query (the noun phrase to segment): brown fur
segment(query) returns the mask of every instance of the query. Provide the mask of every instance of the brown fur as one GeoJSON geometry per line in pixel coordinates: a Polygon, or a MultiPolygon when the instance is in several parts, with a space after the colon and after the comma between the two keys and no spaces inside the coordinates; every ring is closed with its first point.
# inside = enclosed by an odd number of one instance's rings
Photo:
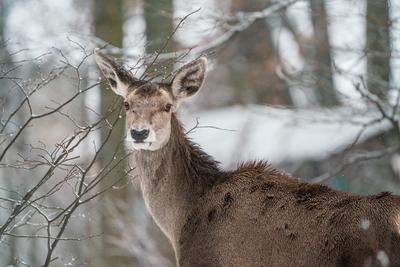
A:
{"type": "Polygon", "coordinates": [[[275,169],[265,162],[246,162],[233,171],[223,171],[213,159],[187,138],[181,125],[174,114],[181,100],[197,93],[204,79],[206,60],[201,58],[181,68],[168,85],[141,81],[129,76],[124,69],[107,56],[97,51],[96,61],[115,92],[124,97],[127,108],[126,119],[128,136],[131,129],[149,127],[155,134],[154,141],[149,141],[142,147],[131,140],[130,144],[134,148],[133,162],[139,178],[144,199],[150,213],[173,245],[179,267],[224,267],[325,266],[400,266],[400,198],[386,192],[373,196],[365,197],[337,191],[322,185],[304,183],[281,171],[275,169]],[[174,106],[170,109],[165,110],[166,105],[174,106]]]}
{"type": "Polygon", "coordinates": [[[169,238],[175,250],[179,266],[352,266],[383,266],[377,258],[378,254],[384,252],[390,260],[390,266],[400,266],[400,198],[387,193],[366,197],[336,191],[322,185],[303,183],[276,169],[264,162],[252,162],[244,163],[235,171],[225,172],[220,169],[217,163],[198,147],[187,139],[178,120],[173,115],[171,136],[167,145],[159,151],[141,151],[135,153],[135,162],[140,171],[140,178],[145,199],[154,218],[169,238]],[[364,230],[361,226],[363,220],[370,220],[370,227],[364,230]]]}

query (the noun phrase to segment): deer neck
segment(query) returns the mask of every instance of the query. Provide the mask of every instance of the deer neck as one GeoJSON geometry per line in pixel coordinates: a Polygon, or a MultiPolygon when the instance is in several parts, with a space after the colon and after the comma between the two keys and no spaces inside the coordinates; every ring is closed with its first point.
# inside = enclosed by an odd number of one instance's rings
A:
{"type": "Polygon", "coordinates": [[[134,159],[138,174],[144,199],[147,207],[156,222],[173,244],[179,239],[180,231],[190,211],[195,207],[198,200],[204,192],[209,187],[217,182],[222,180],[223,174],[219,169],[217,163],[197,146],[188,140],[180,123],[176,117],[172,114],[171,125],[171,135],[167,144],[159,150],[155,151],[140,150],[134,153],[134,159]]]}

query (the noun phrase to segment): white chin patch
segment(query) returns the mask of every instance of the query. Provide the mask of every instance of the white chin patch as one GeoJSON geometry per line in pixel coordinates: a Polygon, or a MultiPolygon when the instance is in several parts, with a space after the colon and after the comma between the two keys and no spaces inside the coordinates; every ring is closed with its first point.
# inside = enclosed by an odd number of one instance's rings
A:
{"type": "Polygon", "coordinates": [[[152,150],[150,149],[152,144],[152,143],[149,142],[137,143],[133,141],[130,141],[129,144],[132,149],[137,150],[152,150]]]}
{"type": "Polygon", "coordinates": [[[131,137],[128,131],[126,141],[126,143],[129,148],[135,150],[156,150],[155,146],[154,145],[156,142],[156,138],[155,134],[153,130],[150,130],[150,133],[148,137],[142,142],[135,142],[131,137]]]}
{"type": "Polygon", "coordinates": [[[134,150],[138,151],[141,150],[145,150],[154,151],[159,149],[160,147],[157,143],[151,142],[147,142],[137,143],[133,141],[129,140],[128,139],[126,143],[128,147],[128,148],[134,150]]]}

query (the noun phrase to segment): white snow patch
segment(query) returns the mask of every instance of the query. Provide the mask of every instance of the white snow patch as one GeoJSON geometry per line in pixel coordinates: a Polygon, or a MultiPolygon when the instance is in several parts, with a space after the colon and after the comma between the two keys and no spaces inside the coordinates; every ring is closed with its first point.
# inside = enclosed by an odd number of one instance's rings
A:
{"type": "MultiPolygon", "coordinates": [[[[352,114],[350,110],[344,109],[340,110],[308,111],[291,110],[260,106],[235,106],[210,111],[191,113],[183,111],[183,121],[187,129],[191,129],[196,123],[197,118],[201,127],[190,132],[189,136],[206,151],[227,167],[242,161],[252,159],[264,159],[274,163],[289,161],[295,161],[307,159],[323,159],[334,153],[342,150],[348,145],[352,143],[363,129],[363,124],[376,119],[379,114],[368,113],[352,114]],[[218,127],[218,129],[204,126],[218,127]]],[[[391,127],[389,123],[379,123],[366,128],[361,135],[360,141],[391,127]]]]}

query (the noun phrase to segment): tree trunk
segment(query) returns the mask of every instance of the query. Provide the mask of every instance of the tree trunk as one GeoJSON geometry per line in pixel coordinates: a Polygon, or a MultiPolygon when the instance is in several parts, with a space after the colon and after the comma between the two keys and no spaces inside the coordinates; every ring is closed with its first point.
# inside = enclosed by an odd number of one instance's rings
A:
{"type": "Polygon", "coordinates": [[[315,85],[317,89],[317,100],[321,106],[329,107],[338,105],[340,104],[336,94],[333,82],[331,50],[328,33],[327,16],[325,6],[325,1],[321,0],[310,0],[310,4],[312,12],[312,20],[314,31],[314,46],[315,50],[314,65],[313,69],[315,77],[315,85]]]}
{"type": "MultiPolygon", "coordinates": [[[[237,36],[221,54],[221,62],[227,66],[226,72],[227,76],[226,78],[230,84],[233,96],[228,104],[243,104],[252,103],[265,104],[288,105],[292,104],[288,86],[285,81],[279,78],[276,71],[280,63],[279,56],[276,52],[273,41],[271,31],[266,20],[262,19],[257,21],[240,33],[237,36]]],[[[267,6],[264,2],[253,0],[250,1],[236,0],[231,3],[231,10],[234,14],[239,11],[254,11],[261,10],[267,6]]]]}
{"type": "Polygon", "coordinates": [[[367,0],[367,24],[366,28],[367,40],[367,48],[366,46],[367,54],[367,84],[368,90],[382,99],[386,100],[389,88],[390,70],[390,36],[389,1],[385,0],[378,1],[374,0],[367,0]]]}
{"type": "MultiPolygon", "coordinates": [[[[116,226],[118,221],[124,221],[126,216],[130,214],[128,209],[129,205],[118,205],[121,203],[129,203],[131,200],[131,188],[128,186],[124,186],[116,190],[107,191],[105,196],[101,200],[101,225],[103,237],[102,242],[102,248],[103,266],[132,266],[133,260],[132,256],[120,246],[116,247],[112,240],[120,240],[124,229],[120,229],[116,226]],[[114,212],[119,216],[114,216],[114,212]]],[[[95,34],[107,42],[118,47],[122,47],[123,35],[123,0],[98,0],[94,2],[95,14],[95,34]]],[[[100,156],[99,161],[99,168],[103,168],[109,162],[113,159],[111,155],[119,145],[123,151],[122,143],[125,135],[123,119],[113,129],[112,136],[100,156]]],[[[102,86],[101,91],[101,114],[104,116],[110,112],[110,108],[122,104],[122,99],[116,95],[106,86],[102,86]]],[[[103,186],[109,185],[111,182],[117,180],[126,164],[122,165],[103,179],[103,186]]],[[[114,118],[108,119],[112,122],[119,114],[115,114],[114,118]]],[[[122,153],[118,153],[117,160],[122,156],[122,153]]],[[[105,138],[105,131],[101,140],[105,138]]]]}
{"type": "MultiPolygon", "coordinates": [[[[175,27],[173,17],[173,0],[146,0],[144,3],[144,15],[146,27],[145,33],[147,41],[146,44],[146,53],[156,53],[171,52],[175,50],[175,43],[172,35],[175,27]]],[[[159,76],[163,78],[168,76],[174,68],[174,61],[167,61],[159,64],[155,64],[148,69],[147,72],[150,77],[159,76]]]]}

